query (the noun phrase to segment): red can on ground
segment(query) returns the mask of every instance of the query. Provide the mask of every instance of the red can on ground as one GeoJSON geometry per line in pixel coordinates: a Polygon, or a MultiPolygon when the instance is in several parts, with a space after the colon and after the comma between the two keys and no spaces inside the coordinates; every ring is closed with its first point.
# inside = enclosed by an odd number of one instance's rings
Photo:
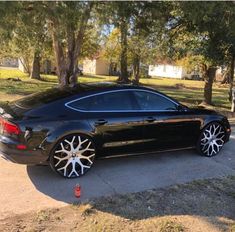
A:
{"type": "Polygon", "coordinates": [[[74,193],[75,197],[79,198],[81,195],[81,186],[78,184],[77,184],[74,189],[74,193]]]}

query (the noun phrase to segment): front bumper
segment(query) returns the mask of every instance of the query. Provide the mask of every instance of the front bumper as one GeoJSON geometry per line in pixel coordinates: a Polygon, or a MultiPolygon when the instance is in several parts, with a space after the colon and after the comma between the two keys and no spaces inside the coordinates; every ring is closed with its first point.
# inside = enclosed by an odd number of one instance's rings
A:
{"type": "Polygon", "coordinates": [[[24,164],[30,165],[41,164],[46,162],[48,158],[47,156],[43,155],[40,149],[36,150],[19,150],[16,148],[17,142],[7,137],[1,136],[0,134],[0,156],[1,156],[5,159],[15,163],[24,164]]]}
{"type": "Polygon", "coordinates": [[[230,139],[231,133],[231,129],[227,129],[225,139],[225,143],[229,141],[230,139]]]}

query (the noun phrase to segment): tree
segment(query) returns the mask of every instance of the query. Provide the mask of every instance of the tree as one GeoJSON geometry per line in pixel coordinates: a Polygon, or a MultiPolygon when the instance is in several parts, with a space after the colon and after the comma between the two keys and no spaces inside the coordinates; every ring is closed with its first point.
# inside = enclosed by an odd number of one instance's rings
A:
{"type": "Polygon", "coordinates": [[[118,63],[119,61],[121,51],[120,40],[120,31],[118,28],[114,28],[110,34],[109,34],[105,40],[103,48],[103,54],[104,58],[106,58],[109,62],[110,63],[114,62],[118,63]]]}
{"type": "Polygon", "coordinates": [[[47,25],[52,38],[55,57],[56,60],[57,72],[59,79],[59,81],[62,86],[75,85],[77,81],[78,69],[78,60],[81,55],[82,47],[84,42],[84,38],[94,4],[93,2],[84,2],[44,2],[44,9],[46,13],[47,25]]]}
{"type": "Polygon", "coordinates": [[[140,63],[150,59],[148,57],[153,57],[152,53],[156,47],[157,37],[160,37],[160,31],[164,27],[170,12],[170,4],[166,3],[158,2],[110,2],[105,4],[106,8],[105,13],[106,11],[104,22],[114,27],[118,31],[120,32],[120,48],[116,46],[118,52],[120,52],[120,64],[121,74],[119,78],[119,82],[130,82],[127,69],[129,61],[130,59],[134,72],[135,82],[139,83],[140,63]]]}
{"type": "Polygon", "coordinates": [[[128,72],[128,37],[130,21],[132,13],[132,7],[133,3],[131,2],[104,2],[101,4],[99,4],[99,13],[101,22],[106,25],[112,27],[117,28],[120,33],[120,56],[119,60],[120,64],[120,70],[121,72],[118,81],[121,82],[126,83],[130,82],[128,72]]]}
{"type": "Polygon", "coordinates": [[[134,80],[137,85],[139,83],[140,73],[140,64],[147,64],[156,60],[157,53],[159,53],[160,43],[164,29],[170,17],[171,5],[165,2],[134,2],[132,8],[132,12],[130,28],[130,34],[128,42],[128,47],[130,51],[132,60],[133,72],[134,80]]]}
{"type": "Polygon", "coordinates": [[[95,22],[88,24],[86,30],[84,34],[84,41],[82,45],[81,52],[79,58],[80,61],[85,58],[90,57],[92,57],[101,49],[101,45],[102,35],[101,36],[102,29],[101,29],[99,24],[95,24],[95,22]]]}
{"type": "Polygon", "coordinates": [[[176,52],[180,55],[190,52],[194,55],[201,55],[204,57],[204,61],[201,65],[205,82],[204,91],[204,103],[211,105],[212,103],[212,87],[215,76],[216,66],[224,64],[226,57],[230,56],[234,47],[232,40],[233,36],[231,36],[232,32],[232,23],[234,20],[234,9],[235,5],[233,3],[223,2],[181,2],[179,3],[175,3],[175,11],[172,12],[172,18],[169,22],[169,29],[174,36],[171,37],[171,41],[176,52]]]}
{"type": "Polygon", "coordinates": [[[48,38],[45,28],[46,21],[42,11],[34,11],[40,4],[35,2],[33,6],[31,2],[15,2],[10,5],[11,8],[3,3],[1,3],[3,7],[7,12],[3,17],[8,26],[10,20],[10,27],[2,28],[3,34],[7,34],[9,36],[4,38],[4,44],[2,45],[5,49],[5,55],[19,58],[25,69],[29,74],[32,79],[40,79],[40,59],[43,54],[45,50],[44,44],[48,38]]]}
{"type": "Polygon", "coordinates": [[[113,2],[113,17],[114,15],[113,21],[114,25],[120,30],[120,44],[121,48],[120,59],[120,64],[121,74],[118,81],[120,82],[127,83],[129,82],[128,67],[128,60],[127,62],[128,54],[128,42],[127,44],[128,38],[128,32],[131,15],[132,11],[131,6],[132,8],[132,3],[130,2],[113,2]]]}

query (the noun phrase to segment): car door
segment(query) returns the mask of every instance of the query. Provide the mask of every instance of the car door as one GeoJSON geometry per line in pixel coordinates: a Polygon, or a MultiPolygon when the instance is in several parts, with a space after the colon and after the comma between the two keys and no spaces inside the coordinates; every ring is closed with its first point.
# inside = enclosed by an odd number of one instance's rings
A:
{"type": "Polygon", "coordinates": [[[143,145],[147,150],[166,149],[179,148],[187,146],[191,146],[195,145],[197,136],[198,136],[200,129],[200,119],[195,117],[185,108],[179,106],[179,104],[166,96],[161,94],[157,92],[144,90],[137,90],[133,92],[140,109],[143,113],[144,121],[144,138],[143,145]]]}
{"type": "Polygon", "coordinates": [[[135,101],[130,91],[126,90],[115,90],[94,94],[79,100],[77,105],[86,115],[86,117],[90,124],[95,138],[98,150],[101,155],[112,155],[128,153],[132,153],[136,152],[141,145],[142,140],[143,136],[143,126],[144,122],[141,116],[141,112],[137,113],[137,106],[135,101]]]}

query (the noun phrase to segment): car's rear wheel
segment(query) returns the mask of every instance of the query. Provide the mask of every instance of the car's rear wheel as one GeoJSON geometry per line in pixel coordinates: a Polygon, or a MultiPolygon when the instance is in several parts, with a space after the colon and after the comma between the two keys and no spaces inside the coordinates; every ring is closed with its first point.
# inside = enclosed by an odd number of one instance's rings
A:
{"type": "Polygon", "coordinates": [[[91,138],[85,135],[81,134],[72,134],[74,135],[69,135],[60,140],[55,146],[51,153],[50,158],[50,165],[54,171],[66,178],[75,178],[83,175],[90,169],[93,164],[95,157],[95,147],[93,142],[91,138]]]}
{"type": "Polygon", "coordinates": [[[219,153],[222,148],[224,144],[225,134],[225,130],[221,124],[216,122],[214,122],[209,124],[202,130],[197,146],[197,150],[203,155],[209,157],[213,156],[219,153]]]}

